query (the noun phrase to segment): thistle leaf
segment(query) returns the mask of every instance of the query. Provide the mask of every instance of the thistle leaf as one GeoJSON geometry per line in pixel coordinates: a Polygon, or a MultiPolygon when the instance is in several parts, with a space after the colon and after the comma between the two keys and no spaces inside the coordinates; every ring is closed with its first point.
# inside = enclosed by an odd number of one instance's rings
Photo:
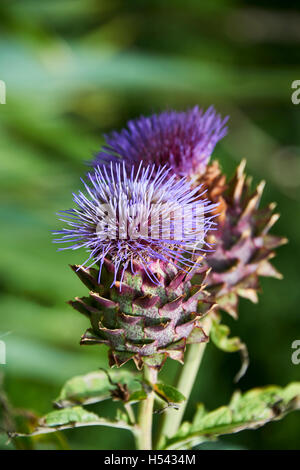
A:
{"type": "Polygon", "coordinates": [[[160,382],[158,383],[153,385],[153,389],[154,391],[158,396],[160,398],[169,404],[175,404],[180,403],[186,400],[186,399],[182,393],[174,387],[170,385],[160,382]]]}
{"type": "Polygon", "coordinates": [[[119,413],[116,420],[110,420],[106,418],[99,417],[96,413],[90,412],[79,406],[75,406],[75,407],[52,411],[39,420],[39,426],[30,434],[22,434],[14,433],[13,437],[25,437],[59,431],[69,429],[87,426],[105,426],[125,429],[134,431],[134,428],[124,420],[124,414],[119,413]]]}
{"type": "Polygon", "coordinates": [[[136,378],[135,374],[127,370],[113,370],[109,371],[109,376],[104,370],[100,370],[85,374],[87,375],[76,376],[67,381],[63,387],[58,397],[54,403],[55,407],[62,408],[71,407],[75,405],[85,405],[94,403],[109,399],[115,387],[114,383],[126,384],[129,388],[130,394],[141,390],[141,385],[136,378]],[[111,382],[109,379],[110,376],[111,382]]]}
{"type": "Polygon", "coordinates": [[[141,390],[134,391],[130,396],[128,402],[129,403],[135,403],[139,401],[144,400],[147,398],[147,394],[146,391],[141,389],[141,390]]]}
{"type": "Polygon", "coordinates": [[[240,352],[242,364],[240,369],[236,375],[234,379],[235,382],[238,382],[242,376],[246,373],[249,363],[248,351],[246,346],[239,337],[229,337],[230,333],[230,330],[228,326],[221,323],[220,315],[216,315],[212,322],[212,326],[210,334],[210,337],[214,344],[220,349],[225,352],[240,352]]]}
{"type": "Polygon", "coordinates": [[[249,429],[255,429],[261,427],[269,422],[278,420],[282,418],[291,411],[300,409],[300,382],[290,383],[286,388],[275,386],[270,386],[253,389],[245,393],[235,392],[228,406],[223,406],[211,412],[207,412],[202,404],[199,404],[194,419],[192,423],[187,422],[183,423],[178,432],[172,438],[166,438],[161,448],[166,449],[190,449],[203,442],[213,440],[222,435],[235,433],[249,429]]]}

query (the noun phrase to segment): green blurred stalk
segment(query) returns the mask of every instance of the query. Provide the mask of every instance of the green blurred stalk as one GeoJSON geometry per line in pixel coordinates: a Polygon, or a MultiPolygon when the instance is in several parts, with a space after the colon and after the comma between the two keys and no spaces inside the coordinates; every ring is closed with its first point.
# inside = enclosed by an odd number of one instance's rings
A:
{"type": "MultiPolygon", "coordinates": [[[[160,448],[163,444],[164,437],[171,437],[176,433],[179,428],[198,372],[205,350],[207,343],[192,344],[187,349],[184,360],[184,365],[181,369],[176,382],[175,387],[186,397],[186,401],[180,406],[179,410],[170,409],[165,412],[163,416],[158,441],[158,448],[160,448]]],[[[203,322],[202,326],[206,334],[208,335],[211,327],[211,318],[208,316],[203,322]]]]}
{"type": "MultiPolygon", "coordinates": [[[[154,397],[154,393],[155,392],[151,391],[145,400],[141,401],[139,409],[138,418],[138,431],[136,437],[136,444],[138,450],[152,450],[152,429],[153,413],[154,397]]],[[[146,383],[152,384],[156,383],[157,377],[157,371],[154,369],[144,365],[144,379],[146,383]]]]}

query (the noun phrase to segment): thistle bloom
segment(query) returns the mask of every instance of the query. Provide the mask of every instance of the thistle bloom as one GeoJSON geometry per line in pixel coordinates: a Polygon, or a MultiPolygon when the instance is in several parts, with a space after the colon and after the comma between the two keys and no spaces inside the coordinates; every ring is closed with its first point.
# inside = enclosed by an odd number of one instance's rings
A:
{"type": "Polygon", "coordinates": [[[62,236],[54,242],[70,243],[69,247],[60,249],[73,249],[86,248],[90,255],[84,263],[89,268],[96,263],[100,265],[98,282],[100,281],[101,269],[106,258],[110,259],[114,266],[113,286],[118,281],[121,287],[124,273],[128,267],[134,273],[134,263],[141,265],[153,283],[159,284],[159,281],[149,266],[153,261],[158,260],[188,267],[196,264],[190,258],[191,252],[197,253],[204,248],[206,232],[214,227],[213,217],[206,214],[216,206],[199,195],[199,187],[192,188],[185,178],[177,179],[176,175],[169,175],[170,169],[150,165],[143,168],[142,164],[128,172],[125,165],[111,164],[110,169],[97,167],[93,173],[88,174],[89,185],[83,181],[86,193],[81,192],[73,195],[76,208],[60,212],[65,215],[61,220],[67,223],[69,227],[55,233],[62,236]]]}
{"type": "Polygon", "coordinates": [[[166,165],[170,166],[175,173],[180,176],[190,176],[194,173],[203,172],[218,141],[226,135],[227,129],[225,125],[228,118],[223,119],[215,111],[213,107],[209,107],[205,112],[197,106],[184,112],[167,111],[147,117],[142,117],[128,122],[127,127],[119,132],[114,132],[109,135],[105,136],[106,144],[97,156],[92,164],[96,166],[101,163],[109,165],[111,161],[118,162],[122,158],[126,163],[127,168],[142,161],[147,164],[166,165]]]}

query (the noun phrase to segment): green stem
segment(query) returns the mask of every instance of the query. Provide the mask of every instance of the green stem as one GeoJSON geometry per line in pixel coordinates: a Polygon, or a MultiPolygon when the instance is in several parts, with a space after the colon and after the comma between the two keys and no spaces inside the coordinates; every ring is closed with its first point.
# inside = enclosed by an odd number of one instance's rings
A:
{"type": "MultiPolygon", "coordinates": [[[[187,349],[184,360],[184,365],[181,369],[175,387],[186,397],[186,401],[180,406],[179,410],[170,409],[165,412],[162,419],[162,424],[160,430],[160,434],[158,442],[158,449],[162,444],[164,436],[170,437],[176,433],[181,423],[189,398],[191,392],[200,366],[207,343],[191,344],[187,349]]],[[[208,335],[211,327],[211,320],[208,316],[203,322],[202,326],[206,334],[208,335]]]]}
{"type": "MultiPolygon", "coordinates": [[[[152,429],[153,413],[154,397],[154,393],[155,392],[151,391],[145,400],[141,401],[139,409],[138,418],[137,448],[140,450],[152,450],[152,429]]],[[[146,382],[155,383],[157,378],[157,371],[154,369],[144,365],[144,379],[146,382]]]]}
{"type": "Polygon", "coordinates": [[[127,413],[130,423],[134,425],[135,423],[135,416],[132,408],[130,404],[125,402],[124,407],[127,413]]]}

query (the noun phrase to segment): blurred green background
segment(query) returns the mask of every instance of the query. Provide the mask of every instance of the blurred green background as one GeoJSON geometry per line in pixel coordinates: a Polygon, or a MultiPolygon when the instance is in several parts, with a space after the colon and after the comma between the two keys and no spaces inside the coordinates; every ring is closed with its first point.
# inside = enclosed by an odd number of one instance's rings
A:
{"type": "MultiPolygon", "coordinates": [[[[291,83],[300,77],[300,13],[291,2],[220,0],[201,1],[197,0],[136,0],[125,2],[121,0],[1,0],[0,79],[7,83],[7,103],[0,106],[0,190],[1,194],[0,267],[0,335],[6,333],[7,365],[0,365],[6,392],[12,405],[42,414],[48,411],[63,382],[74,375],[108,366],[105,348],[80,348],[79,339],[87,325],[86,320],[65,304],[68,299],[86,292],[67,264],[82,261],[84,253],[57,253],[50,230],[60,227],[55,212],[72,206],[71,192],[80,189],[79,179],[86,171],[85,162],[101,147],[103,133],[123,126],[129,118],[170,108],[181,109],[198,104],[204,107],[213,104],[222,115],[230,114],[229,134],[216,148],[214,155],[229,176],[241,158],[247,157],[249,170],[256,183],[261,179],[268,180],[263,202],[277,201],[281,217],[273,232],[288,236],[290,243],[281,249],[274,265],[285,274],[284,281],[263,279],[259,305],[241,301],[239,322],[226,318],[228,324],[248,345],[251,362],[248,372],[238,385],[242,390],[271,383],[282,385],[299,378],[300,367],[291,363],[291,343],[300,337],[300,278],[299,261],[300,239],[300,107],[291,103],[291,83]]],[[[227,403],[234,388],[233,378],[239,367],[239,356],[222,353],[209,345],[187,413],[190,417],[196,402],[203,400],[210,409],[227,403]]],[[[300,416],[296,413],[263,428],[222,439],[223,443],[250,449],[299,449],[300,416]]],[[[99,428],[87,428],[65,432],[69,447],[76,449],[126,449],[134,445],[128,432],[99,428]]],[[[169,381],[174,376],[177,366],[169,361],[162,374],[169,381]]],[[[1,448],[6,448],[3,434],[0,438],[1,448]]],[[[103,404],[99,411],[111,413],[103,404]]],[[[44,449],[54,444],[45,442],[44,449]]]]}

